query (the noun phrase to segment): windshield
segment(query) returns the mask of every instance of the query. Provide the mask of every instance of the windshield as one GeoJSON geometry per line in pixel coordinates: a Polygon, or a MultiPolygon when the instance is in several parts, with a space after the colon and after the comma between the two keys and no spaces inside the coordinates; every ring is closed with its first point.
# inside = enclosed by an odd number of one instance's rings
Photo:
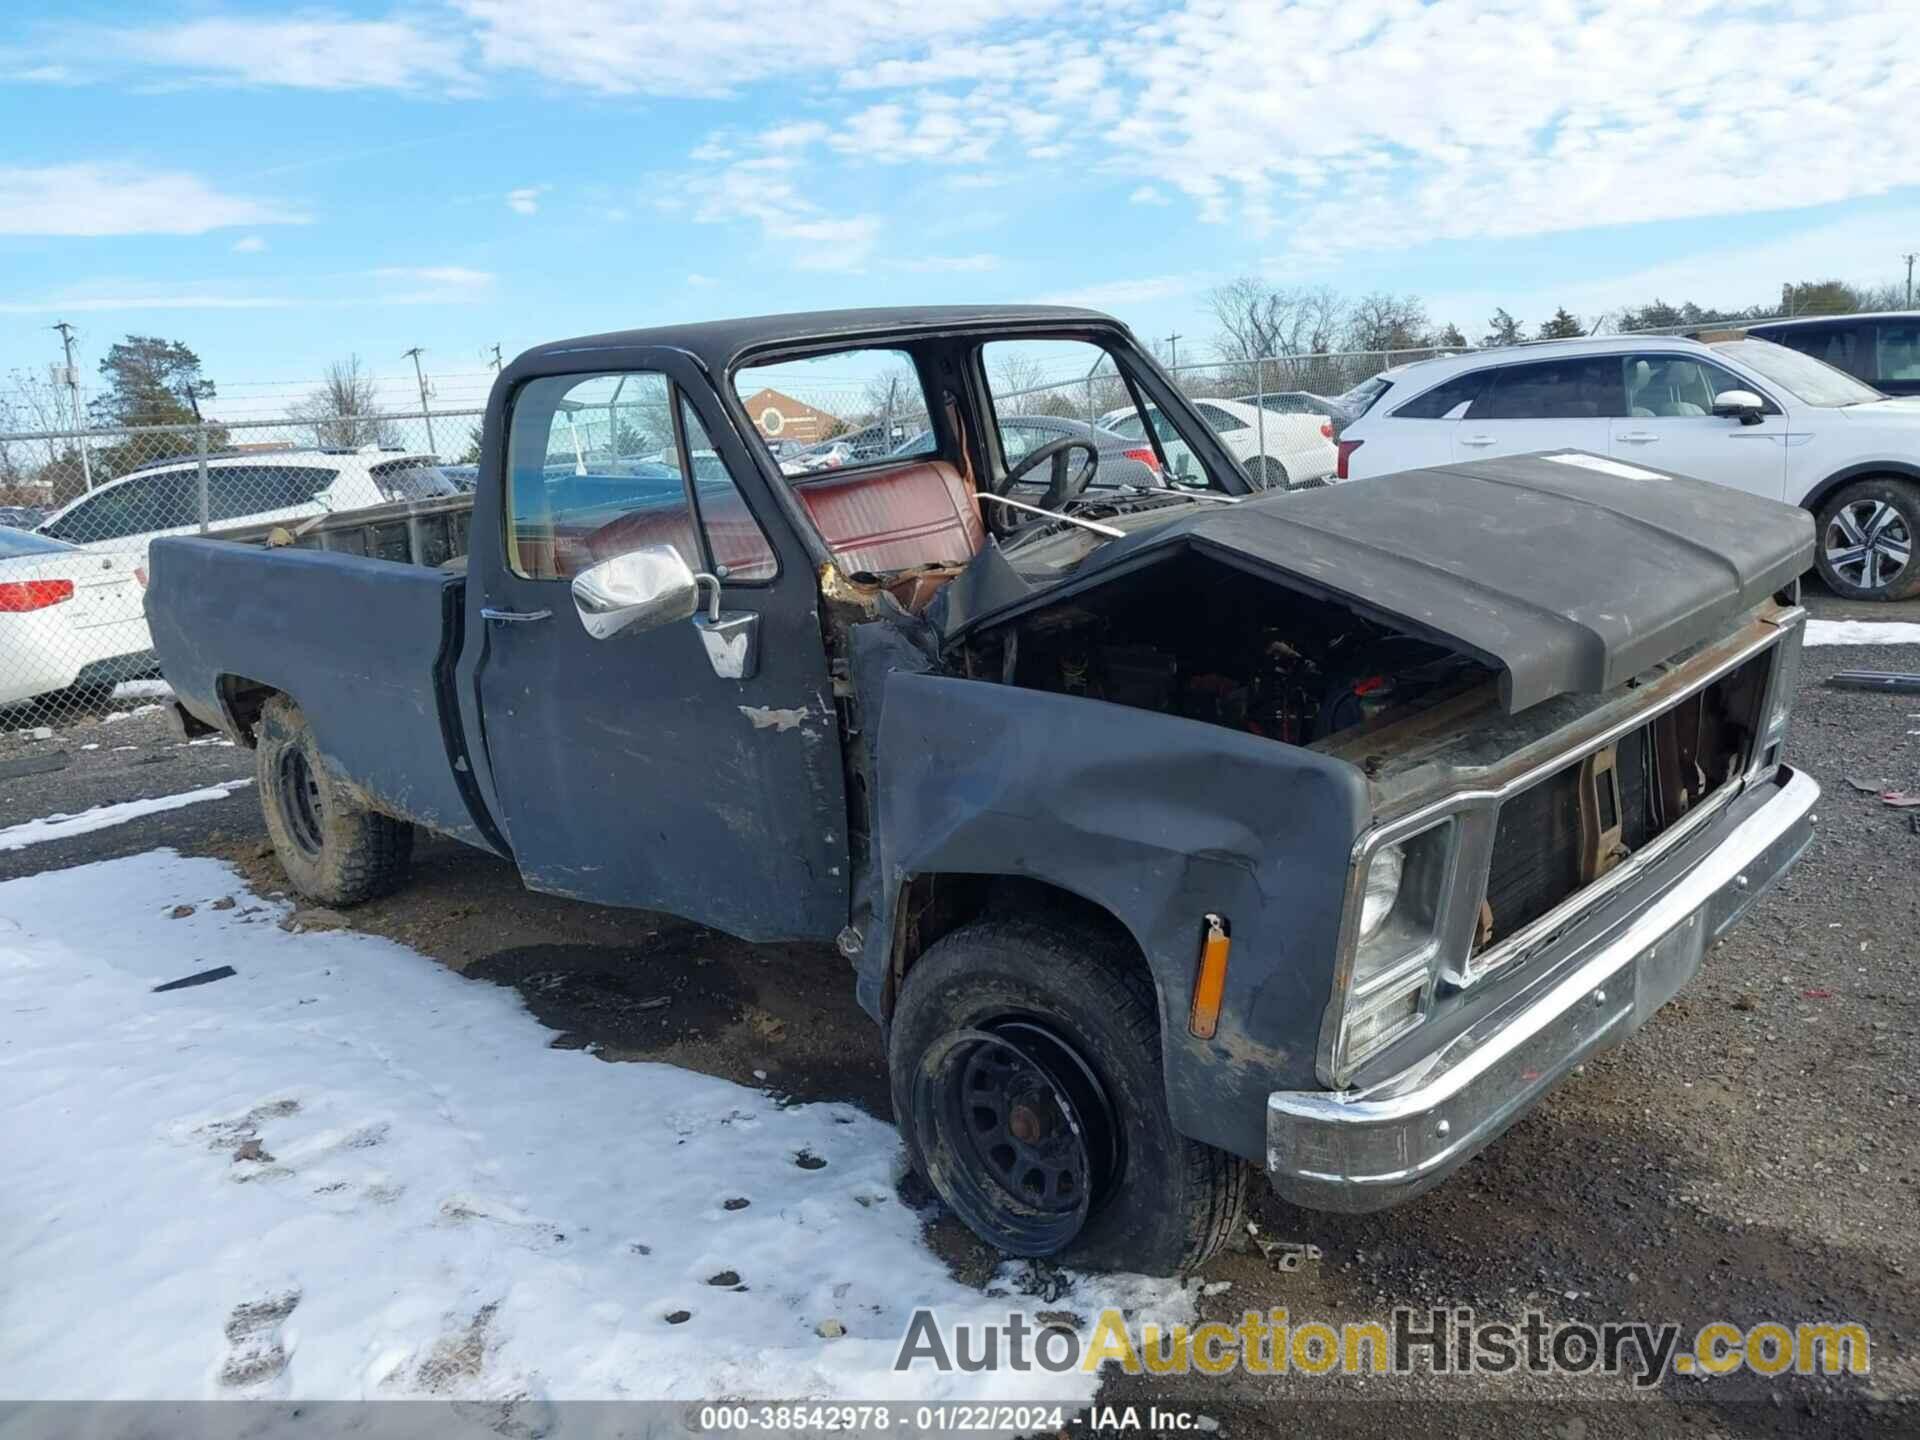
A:
{"type": "Polygon", "coordinates": [[[1886,399],[1882,393],[1827,363],[1768,341],[1749,339],[1718,343],[1713,348],[1749,366],[1765,378],[1779,384],[1808,406],[1839,407],[1886,399]]]}
{"type": "Polygon", "coordinates": [[[65,553],[75,548],[61,541],[21,530],[0,527],[0,559],[65,553]]]}
{"type": "Polygon", "coordinates": [[[389,500],[416,500],[448,496],[460,493],[461,487],[435,464],[421,459],[380,463],[371,467],[371,472],[383,495],[389,500]]]}

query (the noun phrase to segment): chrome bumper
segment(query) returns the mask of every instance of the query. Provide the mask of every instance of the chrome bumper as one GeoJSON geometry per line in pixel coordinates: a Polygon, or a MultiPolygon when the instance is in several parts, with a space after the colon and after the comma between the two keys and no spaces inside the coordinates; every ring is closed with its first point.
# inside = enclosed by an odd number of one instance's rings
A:
{"type": "Polygon", "coordinates": [[[1564,960],[1546,984],[1517,996],[1413,1067],[1359,1091],[1273,1091],[1267,1107],[1267,1169],[1280,1195],[1304,1207],[1349,1212],[1373,1211],[1399,1203],[1436,1183],[1513,1123],[1530,1105],[1592,1053],[1628,1036],[1693,977],[1709,944],[1740,918],[1752,901],[1796,860],[1811,838],[1819,786],[1810,776],[1784,767],[1765,782],[1777,792],[1743,818],[1675,884],[1612,931],[1589,940],[1580,955],[1564,960]]]}

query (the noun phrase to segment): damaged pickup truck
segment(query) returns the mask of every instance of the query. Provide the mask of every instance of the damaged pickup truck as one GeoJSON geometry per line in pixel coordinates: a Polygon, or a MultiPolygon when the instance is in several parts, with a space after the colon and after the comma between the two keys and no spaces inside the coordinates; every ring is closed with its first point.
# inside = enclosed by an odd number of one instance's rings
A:
{"type": "Polygon", "coordinates": [[[756,941],[834,940],[888,1051],[896,1115],[912,1161],[971,1228],[1008,1253],[1163,1272],[1199,1264],[1235,1230],[1257,1168],[1299,1205],[1356,1212],[1398,1203],[1447,1176],[1601,1047],[1621,1041],[1690,980],[1708,948],[1809,843],[1817,785],[1781,759],[1804,625],[1796,588],[1814,553],[1810,519],[1798,508],[1573,452],[1454,465],[1317,491],[1262,493],[1124,326],[1081,309],[977,307],[809,314],[607,334],[532,349],[498,377],[487,409],[468,555],[439,566],[183,537],[153,545],[150,626],[185,719],[253,747],[268,830],[292,884],[325,904],[349,905],[400,883],[421,825],[510,859],[532,889],[679,915],[756,941]],[[1011,435],[1023,404],[994,378],[1014,373],[1100,376],[1100,407],[1157,416],[1121,476],[1082,431],[1026,448],[1011,435]],[[765,436],[870,422],[793,396],[885,394],[891,452],[786,476],[765,436]],[[1194,457],[1180,483],[1163,482],[1170,443],[1194,457]]]}

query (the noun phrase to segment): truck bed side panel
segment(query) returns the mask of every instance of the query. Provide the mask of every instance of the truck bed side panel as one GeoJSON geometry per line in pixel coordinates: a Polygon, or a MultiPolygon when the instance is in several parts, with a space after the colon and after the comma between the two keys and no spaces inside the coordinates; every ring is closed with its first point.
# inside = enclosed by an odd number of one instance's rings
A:
{"type": "Polygon", "coordinates": [[[303,708],[324,757],[378,809],[484,848],[497,848],[477,823],[462,782],[467,774],[458,728],[444,723],[442,698],[461,609],[462,579],[433,569],[320,551],[258,548],[221,541],[174,537],[154,542],[147,612],[163,673],[186,708],[207,722],[232,729],[220,687],[223,677],[237,677],[279,688],[303,708]]]}

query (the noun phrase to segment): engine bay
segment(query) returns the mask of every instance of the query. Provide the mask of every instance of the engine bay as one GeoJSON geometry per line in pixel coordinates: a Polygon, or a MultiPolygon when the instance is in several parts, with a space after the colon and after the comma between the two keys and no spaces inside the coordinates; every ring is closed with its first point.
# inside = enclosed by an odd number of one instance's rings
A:
{"type": "Polygon", "coordinates": [[[967,676],[1187,717],[1296,745],[1309,745],[1353,729],[1393,721],[1488,681],[1494,673],[1475,660],[1359,615],[1350,609],[1187,550],[1152,567],[968,638],[958,659],[967,676]]]}

